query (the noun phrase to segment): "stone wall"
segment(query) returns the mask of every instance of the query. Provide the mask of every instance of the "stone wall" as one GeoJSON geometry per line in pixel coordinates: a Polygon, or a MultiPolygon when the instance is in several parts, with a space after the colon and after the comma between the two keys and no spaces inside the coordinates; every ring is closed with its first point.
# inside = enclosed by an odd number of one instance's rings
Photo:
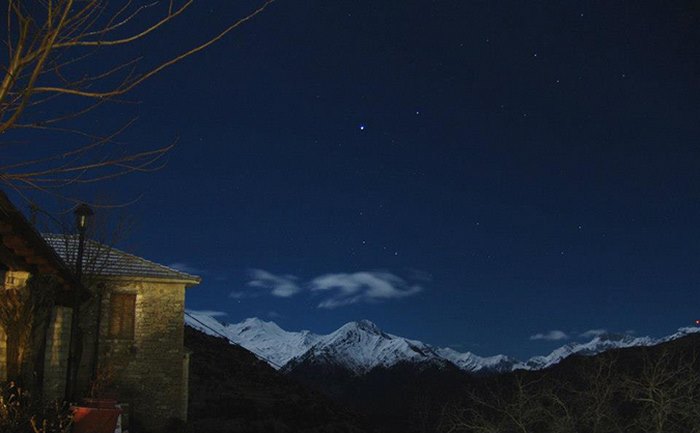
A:
{"type": "MultiPolygon", "coordinates": [[[[21,286],[24,285],[29,277],[29,273],[21,271],[8,271],[3,274],[0,274],[0,290],[12,290],[21,286]]],[[[7,336],[4,329],[0,325],[0,382],[7,381],[7,336]]]]}
{"type": "Polygon", "coordinates": [[[6,354],[7,346],[6,335],[2,326],[0,326],[0,382],[7,381],[7,352],[6,354]]]}
{"type": "Polygon", "coordinates": [[[115,391],[119,399],[130,404],[132,422],[148,431],[162,431],[175,420],[186,421],[186,391],[184,364],[185,353],[183,344],[184,332],[184,283],[150,281],[133,282],[110,283],[102,300],[99,351],[99,366],[112,372],[115,391]],[[111,293],[136,293],[135,334],[133,340],[108,339],[111,293]]]}
{"type": "Polygon", "coordinates": [[[72,313],[71,309],[66,307],[56,306],[52,311],[46,338],[46,345],[44,361],[44,398],[46,401],[57,400],[63,400],[65,393],[65,388],[67,373],[67,365],[69,350],[70,339],[71,319],[72,313]]]}
{"type": "MultiPolygon", "coordinates": [[[[60,399],[64,398],[70,329],[71,309],[57,306],[52,309],[49,315],[46,332],[41,328],[32,338],[43,338],[46,334],[46,343],[44,355],[44,372],[43,379],[44,397],[50,399],[60,399]]],[[[10,271],[5,274],[5,278],[0,285],[0,290],[14,290],[22,288],[27,282],[30,274],[23,271],[10,271]]],[[[8,380],[7,357],[7,335],[4,329],[0,325],[0,382],[8,380]]],[[[33,339],[25,349],[25,364],[22,368],[36,368],[31,363],[35,361],[32,354],[34,350],[41,350],[41,342],[33,339]]]]}
{"type": "MultiPolygon", "coordinates": [[[[138,432],[163,432],[175,421],[185,421],[187,409],[187,359],[183,344],[184,334],[184,283],[153,280],[149,281],[107,281],[101,298],[95,297],[83,304],[80,311],[82,343],[82,350],[78,378],[78,388],[84,396],[89,396],[93,374],[96,334],[99,311],[99,341],[97,347],[99,372],[110,372],[111,380],[110,392],[122,402],[129,403],[131,421],[138,432]],[[111,293],[131,293],[136,295],[134,337],[130,340],[109,338],[110,306],[111,293]]],[[[43,387],[45,400],[63,399],[65,392],[66,372],[69,347],[72,309],[58,306],[53,308],[46,336],[43,387]]],[[[4,333],[0,327],[0,381],[6,377],[6,341],[4,333]]]]}

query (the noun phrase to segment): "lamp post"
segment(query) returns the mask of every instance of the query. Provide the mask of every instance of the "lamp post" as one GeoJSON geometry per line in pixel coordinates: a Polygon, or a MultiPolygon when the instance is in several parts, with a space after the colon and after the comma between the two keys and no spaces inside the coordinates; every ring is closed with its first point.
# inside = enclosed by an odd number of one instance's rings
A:
{"type": "MultiPolygon", "coordinates": [[[[67,365],[67,375],[65,395],[65,399],[70,402],[74,402],[77,398],[77,375],[82,349],[82,334],[79,328],[80,325],[79,314],[81,300],[80,295],[80,291],[77,287],[74,292],[72,307],[69,353],[67,365]]],[[[90,207],[85,204],[80,204],[74,211],[76,219],[76,228],[78,232],[78,248],[75,265],[76,279],[79,284],[82,284],[83,263],[85,235],[89,219],[94,213],[90,207]]]]}

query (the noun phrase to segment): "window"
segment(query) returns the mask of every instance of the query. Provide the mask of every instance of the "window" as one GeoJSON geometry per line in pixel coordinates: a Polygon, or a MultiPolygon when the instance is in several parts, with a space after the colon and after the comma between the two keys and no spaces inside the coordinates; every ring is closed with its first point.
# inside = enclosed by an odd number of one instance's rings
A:
{"type": "Polygon", "coordinates": [[[130,340],[134,338],[135,314],[136,294],[113,293],[110,298],[109,338],[126,339],[130,340]]]}

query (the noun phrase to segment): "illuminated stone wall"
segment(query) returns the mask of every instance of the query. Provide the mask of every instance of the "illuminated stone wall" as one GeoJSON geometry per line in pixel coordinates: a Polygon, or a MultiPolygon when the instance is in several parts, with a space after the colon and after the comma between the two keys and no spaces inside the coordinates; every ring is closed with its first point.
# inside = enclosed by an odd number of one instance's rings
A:
{"type": "MultiPolygon", "coordinates": [[[[111,382],[106,394],[130,405],[131,421],[143,432],[154,432],[167,431],[167,427],[177,420],[186,421],[187,401],[187,359],[183,344],[184,334],[184,282],[153,280],[146,281],[108,281],[100,304],[95,296],[81,306],[82,354],[78,377],[78,385],[83,395],[89,395],[93,372],[98,310],[100,313],[100,336],[97,348],[100,370],[110,372],[111,382]],[[134,338],[130,340],[108,339],[111,293],[136,293],[134,338]]],[[[53,308],[46,336],[46,344],[44,360],[44,396],[46,400],[60,399],[64,398],[71,323],[71,309],[57,306],[53,308]]],[[[4,332],[0,327],[0,380],[6,379],[6,340],[4,332]]]]}
{"type": "Polygon", "coordinates": [[[46,401],[57,400],[63,400],[65,393],[65,386],[67,374],[67,363],[69,351],[71,320],[71,308],[57,306],[53,308],[46,337],[46,346],[44,360],[44,397],[46,401]]]}
{"type": "MultiPolygon", "coordinates": [[[[113,387],[119,400],[130,404],[133,421],[148,431],[163,431],[173,420],[186,420],[186,372],[184,366],[185,352],[183,344],[184,334],[184,283],[155,281],[111,282],[102,299],[99,352],[99,366],[112,372],[113,387]],[[111,293],[136,293],[134,340],[108,339],[111,293]]],[[[86,342],[84,346],[83,371],[88,370],[90,355],[94,350],[94,335],[88,336],[86,327],[86,342]]],[[[93,307],[92,312],[86,311],[86,316],[97,317],[93,307]]]]}
{"type": "Polygon", "coordinates": [[[7,348],[6,335],[2,326],[0,326],[0,382],[3,382],[7,380],[7,354],[6,352],[7,348]]]}

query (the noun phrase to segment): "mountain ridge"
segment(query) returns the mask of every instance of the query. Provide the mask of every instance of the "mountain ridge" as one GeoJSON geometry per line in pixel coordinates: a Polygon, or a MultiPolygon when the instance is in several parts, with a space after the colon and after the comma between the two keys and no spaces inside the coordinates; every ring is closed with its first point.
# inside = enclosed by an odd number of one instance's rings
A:
{"type": "Polygon", "coordinates": [[[230,341],[251,351],[277,369],[289,370],[303,363],[322,364],[346,369],[356,375],[362,375],[378,367],[390,367],[402,362],[424,365],[440,366],[447,362],[466,372],[478,374],[501,373],[518,370],[541,370],[552,366],[573,355],[592,356],[609,350],[628,347],[651,346],[676,339],[689,334],[700,332],[700,327],[681,328],[675,333],[662,338],[636,337],[624,334],[604,333],[595,336],[589,341],[584,343],[570,342],[545,355],[534,356],[524,362],[505,355],[483,357],[469,352],[462,353],[448,347],[444,348],[435,347],[426,343],[387,333],[369,320],[362,320],[346,323],[336,330],[326,335],[315,334],[307,330],[297,331],[285,331],[274,322],[251,317],[235,324],[226,324],[209,315],[189,311],[186,316],[186,324],[203,332],[226,337],[230,341]]]}

